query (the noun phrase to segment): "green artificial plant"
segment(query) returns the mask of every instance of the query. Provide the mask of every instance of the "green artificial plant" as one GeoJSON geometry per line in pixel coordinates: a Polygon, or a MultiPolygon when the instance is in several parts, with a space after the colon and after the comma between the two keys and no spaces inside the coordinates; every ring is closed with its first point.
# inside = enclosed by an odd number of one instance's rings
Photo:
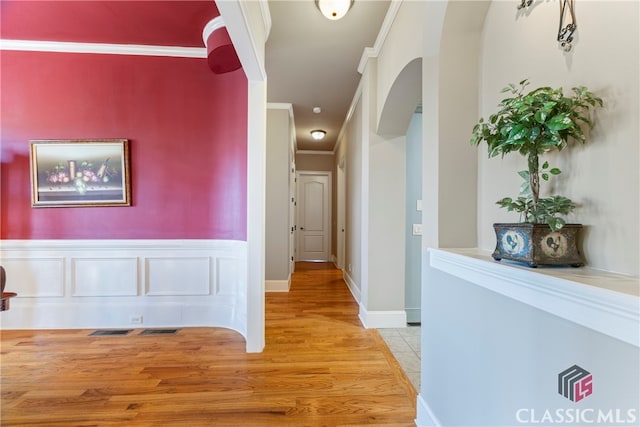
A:
{"type": "Polygon", "coordinates": [[[552,150],[562,151],[572,139],[584,143],[586,138],[581,125],[593,126],[590,116],[590,110],[598,105],[603,107],[603,101],[583,86],[573,87],[573,95],[569,97],[564,96],[562,88],[541,87],[528,92],[524,92],[529,83],[526,79],[517,85],[511,84],[503,89],[502,93],[509,92],[512,96],[502,100],[499,105],[501,109],[486,121],[482,117],[474,127],[470,143],[477,146],[483,141],[487,143],[490,157],[516,152],[527,158],[528,169],[517,172],[524,180],[520,188],[520,194],[515,200],[507,196],[496,203],[509,211],[519,212],[524,221],[530,223],[546,223],[554,231],[561,229],[566,224],[562,216],[569,214],[576,206],[570,199],[559,195],[540,198],[540,178],[545,181],[561,173],[560,169],[551,167],[547,161],[540,165],[540,156],[552,150]]]}

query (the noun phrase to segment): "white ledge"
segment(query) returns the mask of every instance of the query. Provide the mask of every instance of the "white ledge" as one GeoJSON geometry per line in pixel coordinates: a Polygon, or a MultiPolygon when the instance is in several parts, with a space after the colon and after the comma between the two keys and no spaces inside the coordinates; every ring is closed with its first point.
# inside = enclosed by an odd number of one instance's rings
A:
{"type": "Polygon", "coordinates": [[[588,268],[542,268],[534,269],[509,263],[493,261],[489,252],[476,249],[429,249],[430,265],[434,268],[536,308],[636,346],[640,347],[640,278],[604,272],[588,268]]]}

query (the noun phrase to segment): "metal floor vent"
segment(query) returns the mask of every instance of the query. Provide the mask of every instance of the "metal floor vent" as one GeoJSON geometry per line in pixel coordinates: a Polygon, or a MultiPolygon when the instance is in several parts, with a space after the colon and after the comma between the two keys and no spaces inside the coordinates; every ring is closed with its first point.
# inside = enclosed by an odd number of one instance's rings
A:
{"type": "Polygon", "coordinates": [[[129,334],[132,330],[130,329],[128,330],[97,330],[88,335],[90,336],[121,336],[129,334]]]}
{"type": "Polygon", "coordinates": [[[178,329],[146,329],[141,332],[140,331],[140,335],[174,335],[180,330],[178,329]]]}

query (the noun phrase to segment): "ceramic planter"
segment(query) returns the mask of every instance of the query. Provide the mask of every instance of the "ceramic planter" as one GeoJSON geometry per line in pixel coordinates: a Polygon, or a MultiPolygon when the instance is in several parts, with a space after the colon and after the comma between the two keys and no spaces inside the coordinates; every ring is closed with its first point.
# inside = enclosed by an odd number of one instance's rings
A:
{"type": "Polygon", "coordinates": [[[580,267],[584,264],[577,246],[577,242],[582,225],[578,224],[567,224],[558,231],[552,231],[547,224],[511,223],[495,223],[494,227],[497,243],[492,256],[497,262],[503,259],[521,262],[533,267],[541,265],[568,265],[574,267],[580,267]]]}

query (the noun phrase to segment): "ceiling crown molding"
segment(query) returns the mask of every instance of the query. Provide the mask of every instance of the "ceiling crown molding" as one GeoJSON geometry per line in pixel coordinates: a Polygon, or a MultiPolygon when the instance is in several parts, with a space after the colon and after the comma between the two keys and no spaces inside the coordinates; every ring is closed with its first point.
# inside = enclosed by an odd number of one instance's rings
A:
{"type": "Polygon", "coordinates": [[[365,48],[362,55],[357,70],[361,75],[364,71],[369,59],[378,57],[398,12],[403,0],[392,0],[375,42],[373,48],[365,48]]]}
{"type": "Polygon", "coordinates": [[[180,57],[187,58],[207,58],[207,53],[206,48],[162,46],[140,45],[114,44],[92,43],[66,42],[27,40],[18,40],[0,39],[0,50],[17,51],[53,52],[64,53],[103,54],[126,55],[149,56],[180,57]]]}

